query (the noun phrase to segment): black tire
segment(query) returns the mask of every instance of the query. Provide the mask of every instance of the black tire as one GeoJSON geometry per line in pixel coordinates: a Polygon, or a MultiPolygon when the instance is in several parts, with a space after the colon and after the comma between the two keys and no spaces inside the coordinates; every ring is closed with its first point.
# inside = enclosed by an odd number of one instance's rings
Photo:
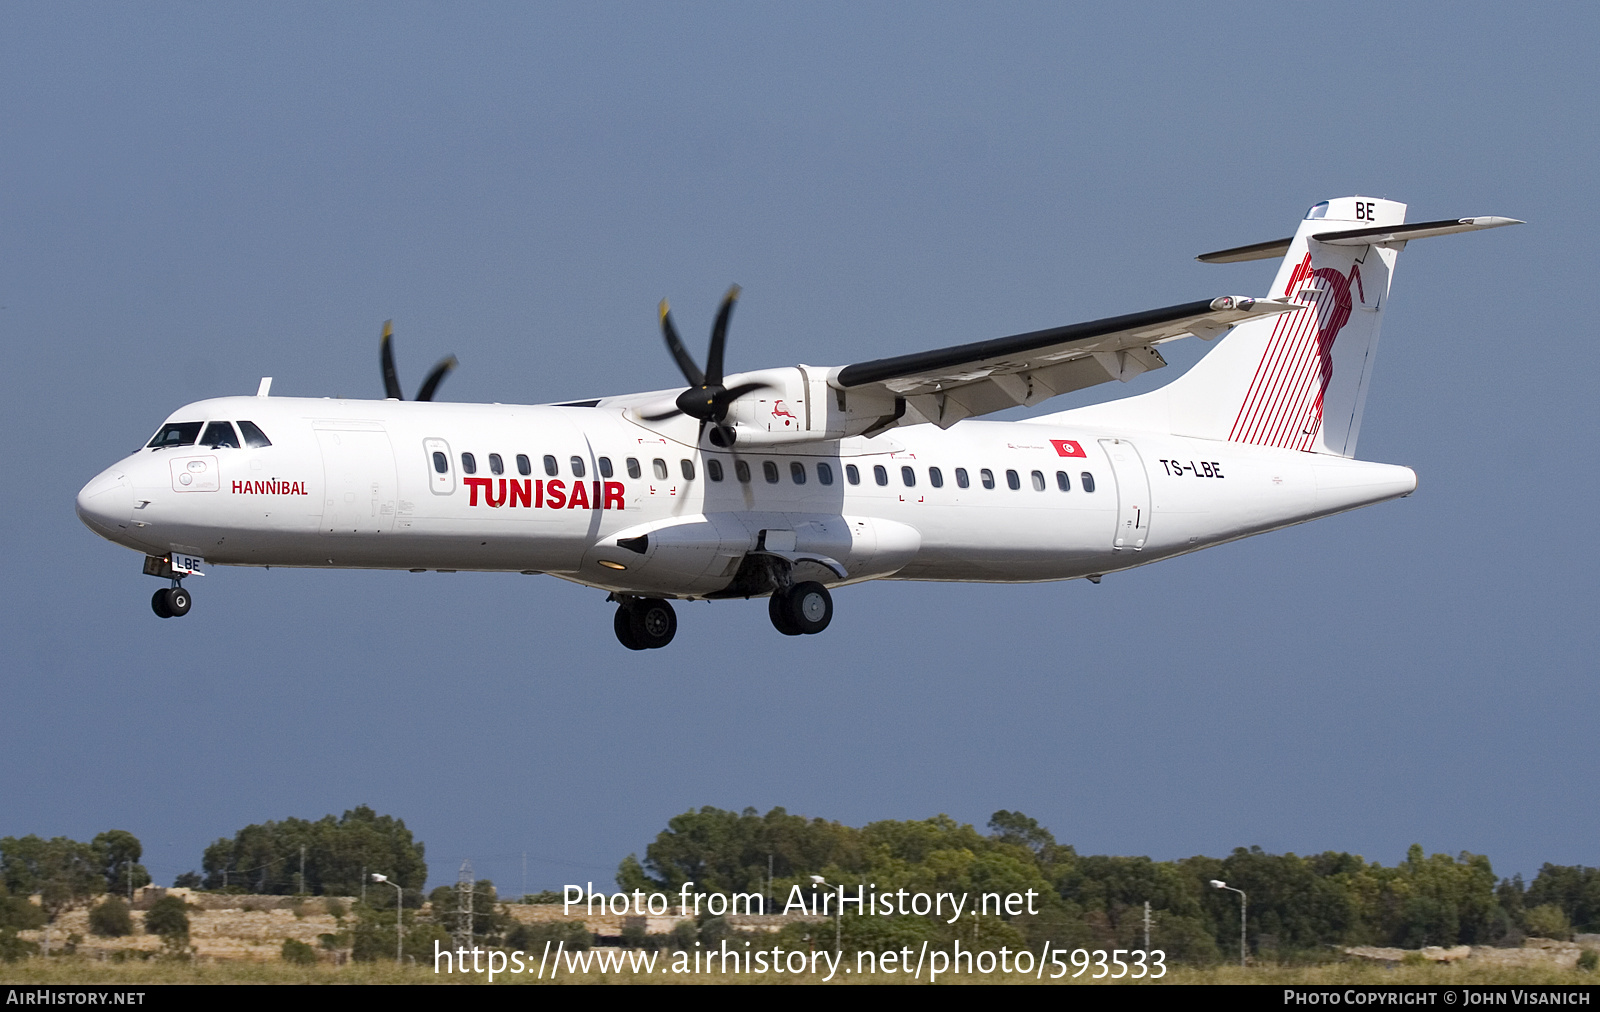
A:
{"type": "Polygon", "coordinates": [[[151,606],[154,613],[163,619],[173,617],[172,613],[167,606],[167,588],[157,589],[151,599],[151,606]]]}
{"type": "Polygon", "coordinates": [[[182,617],[188,613],[192,605],[192,598],[189,592],[181,587],[176,588],[170,588],[164,592],[166,596],[166,607],[173,617],[182,617]]]}
{"type": "Polygon", "coordinates": [[[815,582],[805,582],[792,587],[786,596],[787,611],[794,625],[800,633],[809,635],[822,632],[830,624],[833,611],[831,595],[822,584],[815,582]]]}
{"type": "Polygon", "coordinates": [[[781,591],[774,593],[769,599],[769,617],[775,629],[786,636],[796,636],[801,635],[801,630],[795,623],[791,615],[791,608],[785,593],[781,591]]]}
{"type": "Polygon", "coordinates": [[[633,604],[629,609],[632,637],[646,649],[657,649],[668,645],[675,636],[677,624],[674,610],[667,601],[660,599],[644,599],[633,604]]]}
{"type": "Polygon", "coordinates": [[[647,649],[634,637],[630,610],[625,604],[617,608],[614,619],[614,632],[619,642],[628,649],[636,651],[647,649]]]}

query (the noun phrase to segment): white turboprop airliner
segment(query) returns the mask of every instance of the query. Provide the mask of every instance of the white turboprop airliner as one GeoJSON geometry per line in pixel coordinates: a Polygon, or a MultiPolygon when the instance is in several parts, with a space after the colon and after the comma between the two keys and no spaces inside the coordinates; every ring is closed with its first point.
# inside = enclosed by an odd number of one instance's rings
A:
{"type": "Polygon", "coordinates": [[[1350,196],[1314,205],[1293,237],[1202,255],[1211,264],[1284,257],[1268,296],[1227,296],[977,343],[836,367],[792,366],[723,376],[723,346],[737,288],[721,304],[704,371],[685,350],[663,302],[661,328],[689,388],[540,406],[436,403],[431,394],[455,360],[440,362],[415,401],[402,401],[386,327],[382,351],[386,401],[270,397],[266,378],[255,396],[200,400],[174,412],[145,447],[91,480],[77,496],[77,514],[98,535],[145,554],[145,572],[171,582],[151,599],[157,616],[186,615],[192,601],[181,580],[207,565],[545,572],[611,593],[617,639],[632,650],[666,646],[677,626],[670,600],[769,597],[772,624],[785,635],[820,633],[832,619],[831,587],[875,579],[1006,582],[1101,579],[1102,575],[1411,493],[1417,478],[1407,467],[1355,460],[1357,436],[1396,256],[1409,240],[1518,223],[1485,216],[1404,224],[1405,204],[1350,196]],[[1158,345],[1186,336],[1223,341],[1184,375],[1154,392],[1010,423],[974,417],[1165,366],[1158,345]]]}

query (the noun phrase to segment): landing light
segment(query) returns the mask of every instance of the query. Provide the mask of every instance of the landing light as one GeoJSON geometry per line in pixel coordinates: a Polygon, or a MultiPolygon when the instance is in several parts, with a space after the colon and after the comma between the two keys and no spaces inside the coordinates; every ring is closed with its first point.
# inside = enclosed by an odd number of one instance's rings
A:
{"type": "Polygon", "coordinates": [[[611,569],[619,571],[626,571],[626,565],[607,560],[599,560],[599,565],[611,569]]]}

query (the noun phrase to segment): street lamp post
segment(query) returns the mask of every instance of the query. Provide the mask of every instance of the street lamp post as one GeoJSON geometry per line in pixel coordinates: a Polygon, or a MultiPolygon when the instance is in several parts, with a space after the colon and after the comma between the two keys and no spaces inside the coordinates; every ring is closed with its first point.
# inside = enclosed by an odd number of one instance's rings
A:
{"type": "Polygon", "coordinates": [[[403,889],[399,884],[389,881],[385,875],[378,873],[372,873],[371,877],[373,881],[388,884],[397,889],[396,928],[397,936],[396,959],[397,966],[402,965],[402,949],[403,933],[402,929],[403,889]]]}
{"type": "MultiPolygon", "coordinates": [[[[836,954],[841,951],[841,945],[842,933],[840,917],[842,912],[842,887],[839,888],[839,898],[841,902],[836,903],[836,954]]],[[[826,881],[823,876],[813,874],[810,876],[813,882],[817,885],[827,885],[826,881]]]]}
{"type": "Polygon", "coordinates": [[[1211,884],[1214,888],[1237,892],[1241,897],[1241,922],[1240,945],[1240,963],[1242,969],[1246,966],[1247,943],[1246,938],[1246,920],[1247,898],[1243,890],[1229,886],[1221,880],[1211,880],[1211,884]]]}

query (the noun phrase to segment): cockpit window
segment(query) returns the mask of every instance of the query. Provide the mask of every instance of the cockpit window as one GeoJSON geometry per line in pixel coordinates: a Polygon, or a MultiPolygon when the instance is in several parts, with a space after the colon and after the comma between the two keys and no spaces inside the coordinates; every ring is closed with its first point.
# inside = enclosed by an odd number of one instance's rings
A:
{"type": "Polygon", "coordinates": [[[207,425],[205,432],[200,441],[201,445],[211,448],[239,448],[239,443],[231,424],[225,421],[213,421],[207,425]]]}
{"type": "Polygon", "coordinates": [[[153,448],[185,446],[195,444],[203,423],[197,422],[170,423],[163,426],[146,446],[153,448]]]}
{"type": "Polygon", "coordinates": [[[262,430],[252,422],[241,420],[238,425],[246,446],[254,449],[268,447],[272,445],[262,430]]]}

